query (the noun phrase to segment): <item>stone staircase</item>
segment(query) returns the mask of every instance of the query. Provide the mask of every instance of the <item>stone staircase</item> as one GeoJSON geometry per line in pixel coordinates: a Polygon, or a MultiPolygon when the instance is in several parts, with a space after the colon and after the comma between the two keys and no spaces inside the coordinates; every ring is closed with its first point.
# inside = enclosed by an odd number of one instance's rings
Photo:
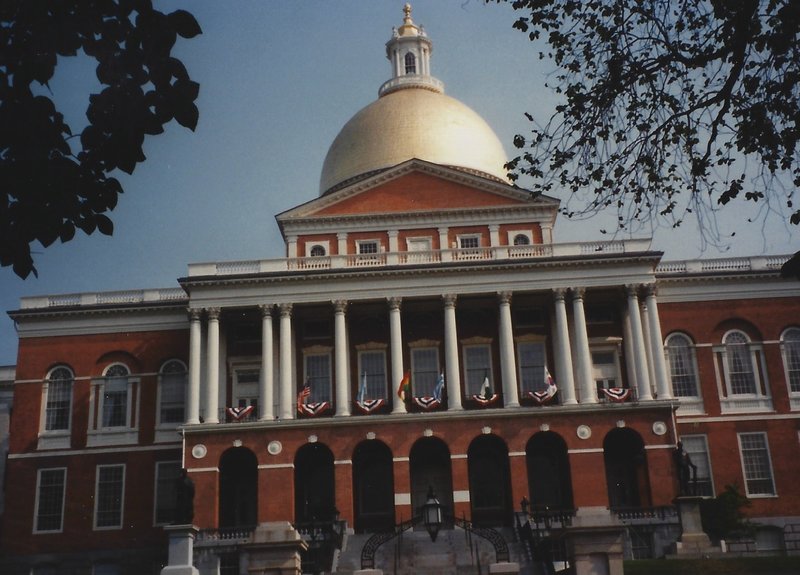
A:
{"type": "MultiPolygon", "coordinates": [[[[457,528],[440,531],[436,541],[432,543],[426,531],[407,531],[378,548],[375,554],[375,568],[383,570],[384,575],[470,575],[487,574],[489,565],[495,562],[495,552],[491,543],[475,535],[469,536],[463,529],[457,528]]],[[[334,566],[334,573],[349,575],[361,568],[361,551],[370,535],[357,535],[349,534],[346,538],[343,548],[334,566]]],[[[519,545],[513,542],[512,530],[504,530],[503,534],[508,542],[511,561],[525,560],[520,555],[519,545]]]]}

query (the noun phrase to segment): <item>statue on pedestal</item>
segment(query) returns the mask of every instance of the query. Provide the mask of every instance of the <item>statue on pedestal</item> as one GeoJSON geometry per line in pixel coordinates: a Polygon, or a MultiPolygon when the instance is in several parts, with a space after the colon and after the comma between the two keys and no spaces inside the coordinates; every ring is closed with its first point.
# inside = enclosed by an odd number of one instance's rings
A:
{"type": "Polygon", "coordinates": [[[193,519],[193,503],[195,492],[194,484],[191,478],[189,477],[186,469],[182,468],[179,476],[176,480],[176,510],[174,524],[179,525],[187,525],[192,523],[193,519]]]}
{"type": "Polygon", "coordinates": [[[697,466],[692,462],[688,453],[684,450],[682,442],[678,441],[676,448],[673,455],[678,473],[679,485],[679,496],[691,496],[696,494],[697,470],[697,466]]]}

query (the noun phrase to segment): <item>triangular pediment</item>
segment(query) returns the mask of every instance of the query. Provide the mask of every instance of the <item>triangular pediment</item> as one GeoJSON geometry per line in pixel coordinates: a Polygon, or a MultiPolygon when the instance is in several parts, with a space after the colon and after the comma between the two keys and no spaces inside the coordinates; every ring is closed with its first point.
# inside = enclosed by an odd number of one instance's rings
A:
{"type": "Polygon", "coordinates": [[[516,207],[535,207],[557,210],[558,200],[545,196],[535,196],[530,192],[484,176],[419,160],[410,160],[289,210],[275,217],[281,222],[297,219],[358,216],[374,214],[399,214],[463,211],[495,209],[512,209],[516,207]]]}

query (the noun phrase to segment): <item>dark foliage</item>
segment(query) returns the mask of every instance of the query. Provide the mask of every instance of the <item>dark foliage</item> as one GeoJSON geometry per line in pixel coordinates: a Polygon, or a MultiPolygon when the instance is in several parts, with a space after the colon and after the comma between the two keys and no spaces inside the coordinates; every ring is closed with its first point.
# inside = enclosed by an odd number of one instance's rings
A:
{"type": "Polygon", "coordinates": [[[800,212],[792,202],[800,177],[800,3],[794,0],[508,0],[521,14],[513,26],[544,47],[539,58],[550,58],[558,68],[550,83],[564,101],[542,127],[528,114],[533,127],[529,136],[517,136],[514,143],[522,152],[508,164],[515,176],[531,176],[535,192],[566,191],[570,196],[563,209],[567,216],[589,215],[605,209],[616,210],[619,229],[630,229],[644,223],[677,226],[692,212],[704,232],[714,228],[713,213],[734,200],[756,201],[759,217],[776,212],[793,224],[800,224],[800,212]]]}
{"type": "Polygon", "coordinates": [[[31,244],[37,241],[46,247],[57,240],[70,241],[78,228],[88,235],[96,231],[110,236],[114,225],[106,213],[114,208],[123,187],[111,174],[118,169],[130,174],[145,158],[142,148],[145,135],[160,134],[171,119],[194,131],[199,115],[195,103],[200,86],[191,80],[183,64],[170,54],[178,36],[191,39],[202,32],[193,15],[180,9],[167,15],[153,9],[150,0],[4,0],[0,5],[0,189],[0,263],[24,278],[36,272],[31,254],[31,244]],[[89,95],[86,114],[89,124],[80,134],[74,134],[51,99],[32,90],[35,83],[47,87],[60,57],[79,55],[97,60],[96,75],[103,87],[102,92],[89,95]],[[79,137],[80,151],[74,152],[70,140],[79,137]]]}
{"type": "Polygon", "coordinates": [[[722,539],[753,536],[755,525],[747,520],[743,510],[751,504],[750,500],[740,492],[738,487],[734,485],[726,485],[724,491],[715,498],[702,500],[700,509],[703,529],[716,545],[722,539]]]}

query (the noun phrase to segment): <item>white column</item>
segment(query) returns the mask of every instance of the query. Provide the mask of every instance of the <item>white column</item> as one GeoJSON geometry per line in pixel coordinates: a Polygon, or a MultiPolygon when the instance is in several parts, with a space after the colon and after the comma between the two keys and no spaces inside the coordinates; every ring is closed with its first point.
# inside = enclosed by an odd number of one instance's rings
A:
{"type": "Polygon", "coordinates": [[[652,400],[652,396],[649,379],[647,371],[646,359],[647,355],[644,339],[637,290],[638,292],[638,285],[627,285],[626,288],[628,300],[628,309],[630,320],[631,331],[636,371],[638,396],[639,400],[652,400]]]}
{"type": "Polygon", "coordinates": [[[545,244],[553,244],[553,225],[548,223],[541,223],[542,237],[542,242],[545,244]]]}
{"type": "Polygon", "coordinates": [[[558,288],[553,290],[555,302],[555,312],[557,344],[556,353],[556,381],[560,394],[562,404],[569,405],[577,403],[572,363],[572,357],[565,300],[566,289],[558,288]]]}
{"type": "Polygon", "coordinates": [[[449,250],[450,248],[448,236],[448,228],[444,227],[438,228],[440,250],[441,250],[442,261],[452,261],[452,254],[449,250]]]}
{"type": "Polygon", "coordinates": [[[456,295],[450,294],[443,296],[444,308],[444,325],[446,372],[446,381],[448,400],[448,411],[463,409],[462,404],[460,374],[457,339],[457,327],[455,309],[456,295]]]}
{"type": "Polygon", "coordinates": [[[387,255],[387,264],[392,265],[399,263],[399,243],[398,239],[399,235],[399,230],[387,230],[388,240],[388,244],[389,252],[387,255]]]}
{"type": "Polygon", "coordinates": [[[395,394],[393,397],[394,406],[392,412],[401,414],[406,413],[406,407],[404,402],[400,398],[395,395],[404,374],[402,346],[401,298],[388,298],[390,331],[390,341],[391,363],[392,367],[389,393],[395,394]]]}
{"type": "Polygon", "coordinates": [[[220,310],[217,308],[211,308],[207,309],[208,319],[207,350],[207,379],[206,400],[205,423],[219,423],[219,417],[218,413],[219,403],[219,316],[220,310]]]}
{"type": "Polygon", "coordinates": [[[651,394],[655,383],[655,373],[653,367],[652,347],[651,342],[650,335],[649,316],[647,312],[647,307],[645,301],[640,300],[640,316],[642,324],[642,328],[645,348],[646,352],[646,360],[645,365],[647,372],[648,380],[651,384],[651,394]]]}
{"type": "Polygon", "coordinates": [[[511,299],[511,292],[502,292],[498,294],[499,312],[499,336],[501,367],[502,385],[505,407],[519,407],[519,401],[512,322],[510,305],[511,299]]]}
{"type": "Polygon", "coordinates": [[[287,238],[287,258],[295,258],[298,256],[297,251],[297,235],[288,235],[287,238]]]}
{"type": "Polygon", "coordinates": [[[284,303],[279,306],[280,314],[280,340],[279,344],[280,362],[280,413],[281,419],[287,420],[294,419],[295,398],[292,382],[293,362],[292,351],[292,303],[284,303]]]}
{"type": "Polygon", "coordinates": [[[348,237],[346,232],[341,232],[337,234],[337,242],[338,240],[337,249],[337,253],[340,255],[347,255],[347,237],[348,237]]]}
{"type": "Polygon", "coordinates": [[[663,345],[663,337],[660,324],[660,318],[657,305],[657,289],[654,284],[646,285],[646,300],[649,319],[650,339],[652,350],[653,364],[657,393],[659,399],[671,399],[673,396],[670,387],[663,345]]]}
{"type": "Polygon", "coordinates": [[[347,337],[345,311],[347,306],[347,302],[343,300],[338,300],[333,302],[334,306],[334,324],[335,382],[336,416],[350,416],[348,365],[347,358],[347,337]]]}
{"type": "Polygon", "coordinates": [[[588,336],[583,301],[585,288],[571,288],[573,307],[574,331],[576,352],[578,369],[577,374],[581,392],[580,403],[591,404],[598,402],[597,393],[592,374],[592,363],[588,340],[588,336]]]}
{"type": "Polygon", "coordinates": [[[273,335],[272,305],[259,305],[262,316],[262,358],[259,385],[259,420],[264,421],[269,421],[274,419],[274,400],[273,335]]]}
{"type": "Polygon", "coordinates": [[[634,357],[635,353],[633,343],[633,338],[631,328],[630,314],[626,306],[623,315],[623,347],[626,360],[626,374],[628,378],[629,387],[633,389],[638,389],[636,370],[634,357]]]}
{"type": "Polygon", "coordinates": [[[196,309],[189,310],[190,318],[190,346],[189,369],[189,383],[187,395],[187,401],[186,424],[199,424],[199,418],[200,391],[201,371],[201,332],[200,311],[196,309]]]}
{"type": "Polygon", "coordinates": [[[490,246],[495,247],[500,246],[501,242],[500,241],[500,237],[499,230],[500,226],[497,224],[491,224],[488,226],[490,238],[490,246]]]}

